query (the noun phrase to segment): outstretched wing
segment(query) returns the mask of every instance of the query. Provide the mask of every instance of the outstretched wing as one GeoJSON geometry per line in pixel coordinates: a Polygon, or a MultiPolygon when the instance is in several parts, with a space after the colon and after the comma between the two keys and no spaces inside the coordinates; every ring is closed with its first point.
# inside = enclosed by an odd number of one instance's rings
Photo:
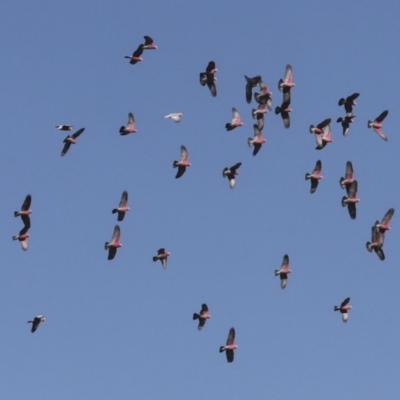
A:
{"type": "Polygon", "coordinates": [[[152,38],[148,36],[144,36],[145,42],[144,44],[145,46],[153,44],[153,40],[152,38]]]}
{"type": "Polygon", "coordinates": [[[238,164],[237,162],[234,166],[230,167],[231,174],[232,173],[233,173],[240,167],[242,163],[240,161],[238,164]]]}
{"type": "Polygon", "coordinates": [[[216,67],[216,65],[214,61],[210,61],[207,66],[206,71],[207,73],[211,73],[216,67]]]}
{"type": "Polygon", "coordinates": [[[317,160],[315,167],[313,171],[313,174],[317,173],[315,172],[320,173],[322,169],[322,164],[320,160],[317,160]]]}
{"type": "Polygon", "coordinates": [[[67,140],[64,145],[63,149],[61,153],[61,156],[64,156],[68,151],[71,145],[71,142],[67,140]]]}
{"type": "Polygon", "coordinates": [[[287,271],[289,267],[289,257],[286,253],[283,258],[282,264],[281,267],[282,270],[287,271]]]}
{"type": "Polygon", "coordinates": [[[353,177],[353,172],[354,174],[352,163],[351,161],[347,161],[346,163],[346,167],[345,178],[348,179],[352,179],[353,177]]]}
{"type": "Polygon", "coordinates": [[[331,118],[328,118],[324,120],[317,125],[317,128],[322,129],[327,125],[331,123],[331,118]]]}
{"type": "Polygon", "coordinates": [[[31,203],[31,196],[32,195],[28,194],[25,199],[22,205],[21,210],[24,211],[29,210],[31,203]]]}
{"type": "Polygon", "coordinates": [[[386,225],[388,225],[390,222],[393,216],[395,210],[393,209],[395,208],[390,208],[386,213],[381,222],[381,224],[386,225]]]}
{"type": "Polygon", "coordinates": [[[182,145],[180,149],[181,149],[180,158],[181,163],[183,161],[185,161],[185,163],[188,159],[188,153],[186,147],[182,145]]]}
{"type": "Polygon", "coordinates": [[[375,122],[381,122],[385,119],[388,114],[388,110],[386,110],[382,112],[375,120],[375,122]]]}
{"type": "Polygon", "coordinates": [[[286,67],[284,79],[285,84],[286,83],[292,83],[292,69],[291,65],[287,64],[286,67]]]}
{"type": "Polygon", "coordinates": [[[343,307],[347,305],[350,301],[350,297],[347,298],[342,302],[340,307],[342,308],[343,307]]]}
{"type": "Polygon", "coordinates": [[[127,191],[123,191],[119,205],[119,207],[125,207],[127,203],[128,199],[128,195],[127,191]]]}
{"type": "Polygon", "coordinates": [[[82,128],[80,129],[72,135],[70,136],[75,139],[81,135],[85,129],[86,128],[82,128]]]}
{"type": "Polygon", "coordinates": [[[226,345],[230,345],[234,344],[235,338],[235,330],[232,326],[232,328],[230,328],[228,336],[226,343],[226,345]]]}
{"type": "Polygon", "coordinates": [[[114,231],[111,239],[111,243],[118,243],[120,238],[120,229],[119,225],[116,225],[114,229],[114,231]]]}

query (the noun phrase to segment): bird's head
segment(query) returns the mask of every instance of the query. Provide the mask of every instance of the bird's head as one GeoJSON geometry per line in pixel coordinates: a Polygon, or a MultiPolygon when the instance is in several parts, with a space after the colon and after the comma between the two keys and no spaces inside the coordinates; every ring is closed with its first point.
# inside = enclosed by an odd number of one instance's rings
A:
{"type": "Polygon", "coordinates": [[[43,322],[47,321],[46,320],[45,316],[44,318],[43,316],[40,321],[43,322]]]}

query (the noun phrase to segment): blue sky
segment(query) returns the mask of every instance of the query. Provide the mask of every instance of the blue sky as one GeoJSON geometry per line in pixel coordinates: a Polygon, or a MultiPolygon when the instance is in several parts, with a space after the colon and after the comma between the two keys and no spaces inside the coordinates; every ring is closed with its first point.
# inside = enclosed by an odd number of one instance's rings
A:
{"type": "Polygon", "coordinates": [[[399,138],[396,110],[399,100],[395,75],[400,59],[395,45],[399,34],[397,2],[236,1],[231,3],[171,1],[127,2],[5,2],[0,5],[2,65],[0,102],[2,129],[0,185],[2,257],[0,302],[4,319],[0,331],[1,398],[8,399],[329,399],[395,399],[400,389],[397,377],[399,345],[398,286],[400,275],[396,261],[400,258],[398,219],[396,212],[384,245],[386,260],[382,262],[364,249],[372,224],[392,206],[399,212],[400,193],[397,184],[399,138]],[[260,75],[273,93],[273,107],[282,102],[277,86],[288,62],[293,68],[291,129],[285,129],[279,116],[267,114],[263,134],[268,141],[254,158],[246,140],[253,135],[251,109],[245,100],[245,76],[260,75]],[[348,160],[352,160],[358,184],[357,220],[353,221],[341,206],[342,191],[338,183],[348,160]],[[103,242],[110,240],[117,217],[110,212],[117,206],[123,189],[128,191],[131,210],[120,225],[122,246],[113,261],[108,261],[103,242]],[[32,196],[31,236],[26,254],[11,238],[23,224],[12,216],[29,192],[32,196]],[[344,139],[336,119],[344,113],[337,100],[354,92],[361,92],[349,135],[344,139]],[[333,143],[318,153],[307,126],[332,117],[333,143]],[[63,123],[87,128],[63,159],[60,155],[65,134],[53,128],[63,123]],[[216,99],[198,83],[198,75],[212,59],[218,67],[216,99]],[[132,67],[123,57],[133,52],[146,34],[154,38],[159,50],[143,52],[144,61],[132,67]],[[217,349],[225,342],[230,326],[235,326],[238,349],[231,365],[217,349]],[[187,147],[192,165],[178,181],[172,166],[182,144],[187,147]],[[321,159],[323,180],[313,196],[303,175],[312,171],[317,159],[321,159]],[[366,124],[386,109],[390,110],[383,127],[389,142],[382,141],[366,124]],[[285,290],[281,290],[275,272],[287,252],[292,272],[285,290]],[[221,176],[222,169],[241,161],[242,165],[234,191],[221,176]],[[191,319],[205,301],[212,317],[200,333],[191,319]],[[349,295],[353,306],[347,325],[332,308],[349,295]],[[134,112],[138,134],[119,137],[118,128],[126,123],[128,112],[134,112]],[[167,270],[151,260],[160,246],[171,252],[167,270]],[[245,125],[229,133],[224,130],[236,106],[245,125]],[[47,319],[32,336],[26,320],[43,313],[47,319]],[[161,118],[172,111],[184,113],[180,125],[161,118]]]}

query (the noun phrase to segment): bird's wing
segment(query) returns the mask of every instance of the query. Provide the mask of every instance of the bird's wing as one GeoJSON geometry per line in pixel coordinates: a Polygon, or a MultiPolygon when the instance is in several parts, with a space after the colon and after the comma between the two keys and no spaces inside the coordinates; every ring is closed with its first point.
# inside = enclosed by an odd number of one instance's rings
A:
{"type": "Polygon", "coordinates": [[[30,220],[30,219],[29,215],[21,215],[21,218],[23,222],[25,227],[28,229],[29,229],[31,225],[30,220]]]}
{"type": "Polygon", "coordinates": [[[118,243],[120,238],[120,229],[119,225],[116,225],[114,229],[114,231],[111,239],[111,243],[118,243]]]}
{"type": "Polygon", "coordinates": [[[204,313],[209,311],[207,304],[203,303],[201,307],[201,309],[200,314],[204,314],[204,313]]]}
{"type": "Polygon", "coordinates": [[[387,225],[389,224],[393,216],[395,210],[393,209],[395,208],[390,208],[386,213],[381,222],[382,224],[387,225]]]}
{"type": "Polygon", "coordinates": [[[165,253],[165,248],[161,248],[157,251],[158,255],[160,255],[165,253]]]}
{"type": "Polygon", "coordinates": [[[128,115],[128,121],[127,125],[130,126],[128,125],[133,125],[135,122],[134,115],[130,112],[128,115]]]}
{"type": "Polygon", "coordinates": [[[286,253],[283,258],[282,264],[281,267],[282,270],[287,270],[289,267],[289,257],[286,253]]]}
{"type": "Polygon", "coordinates": [[[226,350],[226,356],[228,363],[229,363],[233,362],[234,358],[234,351],[232,350],[226,350]]]}
{"type": "Polygon", "coordinates": [[[186,147],[182,145],[181,148],[180,159],[181,163],[183,161],[187,161],[188,159],[188,153],[186,147]]]}
{"type": "Polygon", "coordinates": [[[133,52],[132,57],[138,57],[143,53],[144,45],[142,44],[140,44],[137,49],[133,52]]]}
{"type": "Polygon", "coordinates": [[[68,151],[71,145],[71,142],[70,141],[66,141],[64,145],[63,149],[61,153],[61,156],[64,156],[68,151]]]}
{"type": "Polygon", "coordinates": [[[331,118],[328,118],[324,120],[317,125],[317,128],[322,129],[327,125],[331,123],[331,118]]]}
{"type": "Polygon", "coordinates": [[[32,195],[28,194],[25,199],[22,205],[21,210],[24,211],[28,210],[30,208],[31,202],[31,196],[32,195]]]}
{"type": "Polygon", "coordinates": [[[375,122],[381,122],[385,119],[388,114],[388,110],[386,110],[382,112],[375,120],[375,122]]]}
{"type": "Polygon", "coordinates": [[[125,207],[127,203],[128,199],[128,195],[127,191],[123,191],[122,195],[120,200],[119,207],[125,207]]]}
{"type": "Polygon", "coordinates": [[[350,297],[347,298],[342,302],[340,307],[342,308],[343,307],[347,305],[350,301],[350,297]]]}
{"type": "Polygon", "coordinates": [[[226,345],[230,345],[234,344],[235,336],[235,330],[232,326],[232,328],[230,328],[228,336],[226,343],[226,345]]]}
{"type": "Polygon", "coordinates": [[[72,135],[70,136],[75,139],[76,138],[80,136],[83,132],[85,129],[86,128],[82,128],[80,129],[72,135]]]}
{"type": "Polygon", "coordinates": [[[291,65],[287,64],[286,67],[284,79],[285,84],[286,83],[292,83],[292,69],[291,65]]]}
{"type": "Polygon", "coordinates": [[[216,68],[215,62],[214,61],[210,61],[207,66],[206,71],[208,73],[209,73],[216,68]]]}
{"type": "Polygon", "coordinates": [[[153,40],[152,38],[148,36],[144,36],[145,42],[144,44],[145,46],[153,44],[153,40]]]}
{"type": "Polygon", "coordinates": [[[353,170],[352,162],[351,161],[347,161],[346,163],[346,167],[345,178],[348,179],[352,179],[354,171],[353,170]]]}
{"type": "Polygon", "coordinates": [[[114,247],[109,247],[108,256],[108,260],[110,260],[114,259],[115,255],[116,255],[117,249],[114,247]]]}
{"type": "Polygon", "coordinates": [[[317,172],[320,173],[322,168],[322,164],[320,160],[317,160],[315,167],[313,171],[313,173],[317,172]]]}
{"type": "Polygon", "coordinates": [[[231,173],[232,173],[238,169],[241,165],[242,164],[240,161],[238,164],[237,162],[234,166],[230,167],[230,169],[231,173]]]}
{"type": "Polygon", "coordinates": [[[236,108],[233,107],[232,110],[232,122],[233,124],[235,120],[240,118],[240,116],[236,108]]]}
{"type": "Polygon", "coordinates": [[[262,135],[262,133],[260,129],[259,129],[257,124],[254,124],[253,126],[254,134],[254,138],[261,137],[262,135]]]}

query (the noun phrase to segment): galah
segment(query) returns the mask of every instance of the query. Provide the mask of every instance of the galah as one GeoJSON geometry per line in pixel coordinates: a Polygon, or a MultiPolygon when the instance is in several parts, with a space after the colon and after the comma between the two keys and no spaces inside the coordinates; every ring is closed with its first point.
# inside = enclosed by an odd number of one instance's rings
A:
{"type": "Polygon", "coordinates": [[[32,323],[31,332],[32,333],[34,333],[37,329],[41,322],[45,322],[46,320],[45,316],[43,315],[39,315],[35,317],[34,318],[34,319],[30,321],[28,321],[28,323],[32,323]]]}
{"type": "Polygon", "coordinates": [[[292,68],[291,65],[287,64],[286,67],[284,78],[279,80],[278,84],[278,88],[280,92],[286,93],[290,92],[290,89],[296,85],[293,82],[292,68]]]}
{"type": "Polygon", "coordinates": [[[20,211],[15,211],[14,214],[15,217],[21,216],[21,218],[24,224],[25,228],[30,229],[31,225],[29,214],[31,214],[33,210],[30,210],[31,200],[31,196],[29,193],[25,198],[20,211]]]}
{"type": "Polygon", "coordinates": [[[225,127],[227,131],[230,131],[236,128],[244,125],[241,120],[240,116],[236,108],[233,107],[232,110],[232,119],[230,123],[226,123],[225,127]]]}
{"type": "Polygon", "coordinates": [[[251,103],[252,93],[252,89],[258,85],[261,81],[262,80],[261,76],[257,76],[252,78],[250,78],[245,75],[246,83],[246,100],[249,105],[251,103]]]}
{"type": "Polygon", "coordinates": [[[334,311],[340,311],[340,314],[341,312],[343,322],[347,322],[348,318],[348,311],[353,307],[349,305],[350,299],[350,297],[348,297],[342,302],[340,306],[334,306],[334,311]]]}
{"type": "Polygon", "coordinates": [[[345,105],[344,106],[346,112],[346,116],[353,116],[352,110],[353,112],[353,106],[357,105],[356,104],[354,100],[358,98],[360,94],[358,93],[353,93],[353,94],[349,96],[345,99],[346,98],[341,98],[338,103],[339,106],[345,105]]]}
{"type": "Polygon", "coordinates": [[[268,113],[267,107],[266,104],[260,104],[257,109],[252,109],[252,117],[257,119],[257,125],[260,130],[263,130],[264,126],[264,114],[268,113]]]}
{"type": "Polygon", "coordinates": [[[121,126],[120,130],[119,131],[120,135],[126,135],[132,133],[136,133],[137,131],[135,127],[135,122],[134,115],[130,112],[128,115],[128,119],[127,126],[121,126]]]}
{"type": "Polygon", "coordinates": [[[154,45],[153,40],[152,38],[148,36],[144,36],[145,42],[143,48],[143,49],[154,50],[158,48],[156,47],[158,46],[154,45]]]}
{"type": "Polygon", "coordinates": [[[142,55],[144,48],[144,44],[140,44],[137,49],[133,52],[132,56],[125,56],[124,58],[130,59],[130,64],[134,65],[135,64],[138,62],[142,62],[143,60],[143,58],[139,57],[142,55]]]}
{"type": "Polygon", "coordinates": [[[229,331],[228,337],[225,346],[220,346],[219,352],[221,353],[225,351],[226,353],[227,362],[229,363],[233,362],[234,358],[234,350],[238,348],[238,347],[235,343],[235,330],[232,326],[229,331]]]}
{"type": "Polygon", "coordinates": [[[171,253],[165,251],[165,248],[161,248],[157,251],[158,255],[153,257],[153,262],[155,262],[158,260],[160,260],[163,268],[166,269],[167,265],[167,259],[170,255],[171,253]]]}
{"type": "Polygon", "coordinates": [[[376,225],[374,225],[371,229],[371,242],[367,242],[366,247],[369,252],[375,251],[381,261],[385,260],[385,255],[382,248],[384,241],[384,233],[381,233],[379,229],[378,229],[376,225]]]}
{"type": "Polygon", "coordinates": [[[174,121],[176,123],[180,122],[183,115],[182,113],[170,113],[172,114],[165,115],[164,118],[166,119],[170,119],[174,121]]]}
{"type": "Polygon", "coordinates": [[[372,127],[377,134],[384,140],[386,141],[388,140],[385,134],[383,133],[382,128],[382,122],[386,117],[388,114],[388,110],[384,110],[372,123],[369,119],[368,124],[368,128],[370,128],[372,127]]]}
{"type": "Polygon", "coordinates": [[[179,178],[185,173],[186,169],[186,168],[191,166],[191,163],[188,162],[189,157],[188,154],[186,147],[182,145],[181,147],[180,160],[178,161],[174,161],[173,164],[173,168],[178,168],[177,175],[176,173],[175,179],[179,178]]]}
{"type": "Polygon", "coordinates": [[[260,89],[260,93],[255,93],[254,96],[255,101],[259,104],[262,104],[267,106],[269,110],[272,110],[272,92],[269,91],[267,86],[261,79],[258,85],[260,89]]]}
{"type": "Polygon", "coordinates": [[[310,193],[314,193],[317,189],[319,180],[323,178],[321,174],[322,166],[322,164],[320,160],[318,160],[312,173],[313,174],[306,173],[305,175],[305,179],[307,180],[311,180],[311,186],[310,193]]]}
{"type": "Polygon", "coordinates": [[[72,125],[57,125],[55,128],[62,131],[71,131],[73,127],[72,125]]]}
{"type": "Polygon", "coordinates": [[[379,230],[380,233],[385,234],[386,231],[391,229],[389,226],[389,224],[393,216],[395,210],[393,209],[395,208],[390,208],[386,213],[383,218],[381,222],[379,224],[379,221],[376,221],[375,226],[377,230],[379,230]]]}
{"type": "Polygon", "coordinates": [[[63,149],[61,153],[61,156],[64,156],[68,151],[71,145],[76,143],[77,136],[78,138],[86,128],[81,128],[71,136],[69,135],[63,140],[64,145],[63,149]]]}
{"type": "Polygon", "coordinates": [[[120,200],[119,207],[112,210],[112,214],[118,213],[118,217],[117,219],[118,221],[122,221],[124,218],[126,212],[130,210],[130,209],[127,205],[128,198],[128,194],[127,191],[123,191],[122,195],[120,200]]]}
{"type": "Polygon", "coordinates": [[[200,310],[199,314],[195,313],[193,315],[193,320],[199,320],[198,327],[199,332],[204,326],[206,322],[206,320],[211,318],[211,315],[208,314],[209,310],[207,304],[203,303],[201,307],[201,312],[200,310]]]}
{"type": "Polygon", "coordinates": [[[115,256],[118,248],[122,247],[122,244],[119,242],[120,238],[120,226],[116,225],[110,242],[105,242],[105,247],[104,245],[105,250],[108,250],[108,260],[112,260],[115,256]]]}
{"type": "Polygon", "coordinates": [[[345,118],[340,117],[337,119],[337,123],[341,123],[343,130],[343,136],[347,136],[347,135],[349,131],[350,124],[353,123],[353,118],[355,118],[354,114],[350,116],[343,117],[345,118]]]}
{"type": "Polygon", "coordinates": [[[351,218],[352,219],[356,219],[356,203],[360,202],[360,199],[357,198],[358,182],[357,180],[352,180],[352,184],[346,185],[347,195],[347,197],[343,195],[342,201],[341,203],[343,207],[348,207],[348,211],[351,218]]]}
{"type": "Polygon", "coordinates": [[[322,128],[323,133],[321,134],[315,134],[317,143],[317,145],[316,149],[319,150],[323,149],[326,145],[328,143],[332,143],[331,134],[331,128],[329,123],[322,128]]]}
{"type": "Polygon", "coordinates": [[[290,107],[289,109],[290,101],[290,93],[286,93],[285,95],[284,93],[284,99],[280,107],[278,105],[275,109],[275,113],[276,115],[280,114],[285,128],[289,128],[290,126],[290,117],[289,113],[293,111],[290,107]]]}
{"type": "Polygon", "coordinates": [[[215,83],[216,77],[215,79],[214,74],[219,71],[216,69],[216,65],[214,61],[210,61],[207,66],[206,71],[200,73],[200,84],[203,86],[207,85],[213,97],[216,97],[217,93],[217,91],[215,83]]]}
{"type": "Polygon", "coordinates": [[[352,163],[351,161],[347,161],[346,164],[346,166],[345,177],[341,177],[339,182],[342,189],[343,189],[350,185],[354,180],[353,175],[354,173],[352,163]]]}
{"type": "Polygon", "coordinates": [[[310,125],[309,130],[310,133],[313,134],[322,134],[324,133],[323,128],[331,123],[331,118],[328,118],[324,120],[315,127],[314,125],[310,125]]]}
{"type": "Polygon", "coordinates": [[[238,163],[237,163],[233,166],[229,168],[225,167],[222,173],[223,178],[224,177],[227,177],[229,181],[229,185],[232,190],[235,186],[235,176],[239,174],[240,173],[236,170],[241,166],[242,163],[240,162],[238,163]]]}
{"type": "Polygon", "coordinates": [[[253,126],[254,133],[254,137],[252,138],[248,138],[248,146],[250,147],[254,146],[253,152],[253,156],[254,156],[258,153],[261,148],[263,143],[266,143],[266,139],[263,138],[261,130],[257,127],[259,126],[255,124],[253,126]]]}
{"type": "Polygon", "coordinates": [[[26,251],[28,248],[28,242],[27,240],[30,236],[27,232],[29,228],[28,229],[25,225],[20,231],[18,235],[12,237],[13,240],[17,240],[20,242],[22,250],[26,251]]]}
{"type": "Polygon", "coordinates": [[[286,254],[285,254],[282,262],[281,267],[279,270],[275,270],[275,276],[280,276],[281,286],[282,290],[283,289],[285,288],[287,284],[288,274],[290,274],[292,272],[289,268],[289,256],[286,254]]]}

